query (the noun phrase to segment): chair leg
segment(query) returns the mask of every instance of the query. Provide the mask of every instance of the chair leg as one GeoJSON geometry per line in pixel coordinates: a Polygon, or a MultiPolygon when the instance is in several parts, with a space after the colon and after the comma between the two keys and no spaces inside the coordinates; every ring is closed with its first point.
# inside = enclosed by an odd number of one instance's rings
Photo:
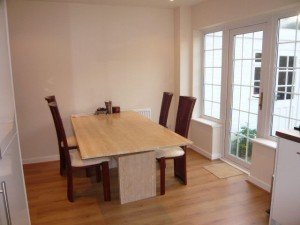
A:
{"type": "Polygon", "coordinates": [[[66,163],[64,155],[62,152],[61,148],[60,151],[60,174],[62,177],[66,168],[66,163]]]}
{"type": "Polygon", "coordinates": [[[96,167],[95,165],[96,173],[96,178],[97,182],[100,182],[101,180],[101,167],[102,166],[98,165],[96,167]]]}
{"type": "Polygon", "coordinates": [[[104,199],[105,201],[109,201],[111,200],[110,185],[110,179],[109,170],[109,166],[108,162],[103,162],[102,164],[101,162],[102,170],[103,186],[104,195],[104,199]]]}
{"type": "Polygon", "coordinates": [[[72,168],[67,168],[67,195],[68,199],[70,202],[74,202],[73,189],[73,177],[72,168]]]}
{"type": "Polygon", "coordinates": [[[184,184],[187,185],[187,180],[186,163],[186,154],[184,155],[183,156],[178,158],[174,158],[174,173],[175,177],[176,177],[183,181],[184,184]]]}
{"type": "Polygon", "coordinates": [[[165,176],[166,162],[165,158],[161,158],[159,159],[160,169],[160,194],[163,195],[165,194],[165,176]]]}
{"type": "Polygon", "coordinates": [[[63,161],[62,160],[61,158],[60,160],[60,175],[63,176],[64,170],[65,170],[63,161]]]}
{"type": "Polygon", "coordinates": [[[91,172],[90,167],[87,167],[86,170],[86,177],[91,177],[91,172]]]}

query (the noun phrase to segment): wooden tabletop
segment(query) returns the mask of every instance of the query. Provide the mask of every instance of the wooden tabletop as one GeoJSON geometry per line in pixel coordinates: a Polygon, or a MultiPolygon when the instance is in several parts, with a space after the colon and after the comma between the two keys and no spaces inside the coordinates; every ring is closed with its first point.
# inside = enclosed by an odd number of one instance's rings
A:
{"type": "Polygon", "coordinates": [[[87,159],[106,156],[112,156],[135,153],[158,149],[164,147],[192,145],[192,141],[185,138],[164,127],[157,124],[145,117],[133,111],[126,111],[118,114],[104,115],[72,116],[71,119],[77,140],[82,159],[87,159]]]}
{"type": "Polygon", "coordinates": [[[289,140],[300,143],[300,132],[296,130],[285,130],[283,131],[278,131],[277,130],[276,135],[279,137],[289,140]]]}

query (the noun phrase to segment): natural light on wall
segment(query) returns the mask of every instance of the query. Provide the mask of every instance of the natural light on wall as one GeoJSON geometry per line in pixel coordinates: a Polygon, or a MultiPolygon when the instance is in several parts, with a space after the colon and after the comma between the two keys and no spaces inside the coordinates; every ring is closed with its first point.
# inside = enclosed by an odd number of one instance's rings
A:
{"type": "Polygon", "coordinates": [[[203,108],[204,108],[203,113],[206,116],[212,117],[220,120],[221,85],[222,69],[222,44],[223,32],[217,32],[213,33],[205,34],[204,39],[204,79],[203,108]]]}
{"type": "Polygon", "coordinates": [[[276,131],[295,127],[300,125],[300,15],[287,18],[279,19],[279,30],[277,44],[277,55],[276,76],[276,83],[274,93],[273,118],[272,123],[272,135],[274,136],[276,131]]]}

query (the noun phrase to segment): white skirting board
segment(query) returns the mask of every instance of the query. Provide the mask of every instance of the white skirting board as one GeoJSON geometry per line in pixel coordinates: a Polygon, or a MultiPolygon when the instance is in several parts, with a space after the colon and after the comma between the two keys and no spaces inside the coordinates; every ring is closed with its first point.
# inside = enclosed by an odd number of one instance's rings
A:
{"type": "Polygon", "coordinates": [[[25,163],[26,164],[31,164],[45,162],[55,161],[59,160],[59,155],[52,155],[50,156],[36,157],[24,159],[22,161],[24,166],[25,163]]]}
{"type": "Polygon", "coordinates": [[[250,174],[250,176],[248,176],[247,180],[252,183],[256,186],[257,186],[268,192],[270,192],[271,188],[272,187],[268,184],[254,177],[253,178],[250,174]]]}
{"type": "Polygon", "coordinates": [[[219,159],[223,156],[220,154],[212,154],[194,145],[190,145],[192,146],[188,146],[192,149],[205,157],[211,160],[214,160],[219,159]]]}

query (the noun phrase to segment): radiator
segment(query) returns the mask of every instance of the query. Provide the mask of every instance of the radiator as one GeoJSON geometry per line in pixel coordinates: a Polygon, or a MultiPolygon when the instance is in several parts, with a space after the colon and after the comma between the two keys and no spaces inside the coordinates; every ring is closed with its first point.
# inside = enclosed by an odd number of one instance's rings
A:
{"type": "Polygon", "coordinates": [[[137,112],[142,115],[148,118],[149,119],[151,119],[151,109],[150,108],[147,108],[143,109],[134,109],[133,111],[137,112]]]}

